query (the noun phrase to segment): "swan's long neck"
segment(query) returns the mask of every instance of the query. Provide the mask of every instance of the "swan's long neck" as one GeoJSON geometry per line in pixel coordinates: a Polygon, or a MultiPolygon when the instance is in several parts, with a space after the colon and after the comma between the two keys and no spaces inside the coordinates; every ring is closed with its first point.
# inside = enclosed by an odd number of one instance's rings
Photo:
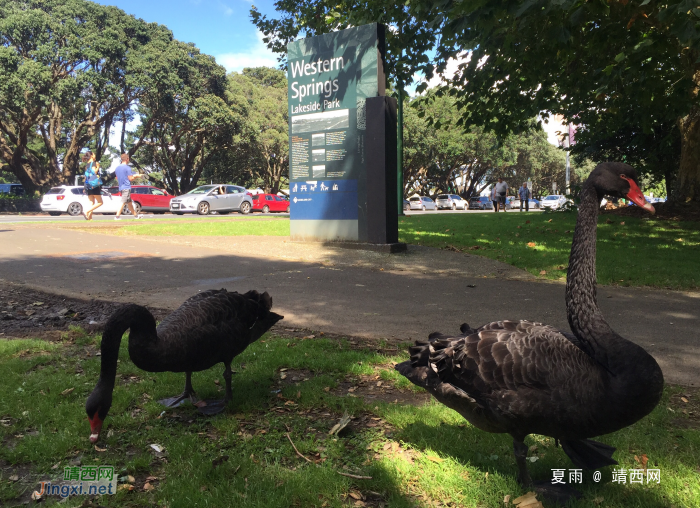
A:
{"type": "Polygon", "coordinates": [[[91,397],[95,396],[111,403],[111,393],[114,387],[120,346],[123,334],[130,329],[130,341],[139,340],[157,340],[155,321],[152,315],[146,308],[132,304],[124,307],[115,312],[106,323],[101,342],[101,362],[100,377],[91,397]]]}
{"type": "Polygon", "coordinates": [[[580,203],[569,262],[566,290],[566,304],[568,320],[572,331],[581,342],[584,350],[604,367],[609,370],[608,346],[619,337],[606,322],[597,304],[596,291],[596,253],[597,221],[600,198],[591,182],[586,182],[582,190],[580,203]]]}

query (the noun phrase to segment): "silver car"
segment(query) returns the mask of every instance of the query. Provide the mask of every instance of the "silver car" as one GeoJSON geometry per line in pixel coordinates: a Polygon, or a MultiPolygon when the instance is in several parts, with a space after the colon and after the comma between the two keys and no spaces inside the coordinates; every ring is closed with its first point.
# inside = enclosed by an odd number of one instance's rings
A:
{"type": "Polygon", "coordinates": [[[235,211],[245,214],[249,213],[252,209],[253,204],[252,199],[252,194],[242,187],[231,185],[218,185],[204,185],[196,188],[183,195],[173,198],[170,202],[170,211],[175,214],[193,213],[197,213],[201,215],[206,215],[212,212],[223,214],[229,213],[235,211]]]}
{"type": "Polygon", "coordinates": [[[409,199],[410,207],[411,210],[420,210],[425,211],[426,209],[431,210],[435,210],[437,209],[434,201],[430,197],[418,196],[414,196],[409,199]]]}
{"type": "Polygon", "coordinates": [[[437,196],[435,203],[436,203],[437,209],[448,209],[457,210],[455,209],[468,210],[468,202],[466,201],[458,195],[452,194],[441,194],[437,196]]]}
{"type": "Polygon", "coordinates": [[[542,208],[547,209],[553,209],[551,210],[557,209],[563,206],[567,202],[567,198],[562,195],[548,195],[542,199],[540,203],[542,208]]]}

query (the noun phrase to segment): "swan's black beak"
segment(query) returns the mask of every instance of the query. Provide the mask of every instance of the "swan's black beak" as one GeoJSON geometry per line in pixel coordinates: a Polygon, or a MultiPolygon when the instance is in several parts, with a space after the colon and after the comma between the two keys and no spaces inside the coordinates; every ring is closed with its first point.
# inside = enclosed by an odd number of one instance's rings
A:
{"type": "Polygon", "coordinates": [[[647,202],[641,190],[635,182],[629,178],[625,178],[630,186],[630,189],[626,196],[629,199],[642,208],[643,208],[650,212],[652,215],[655,214],[655,208],[651,204],[647,202]]]}

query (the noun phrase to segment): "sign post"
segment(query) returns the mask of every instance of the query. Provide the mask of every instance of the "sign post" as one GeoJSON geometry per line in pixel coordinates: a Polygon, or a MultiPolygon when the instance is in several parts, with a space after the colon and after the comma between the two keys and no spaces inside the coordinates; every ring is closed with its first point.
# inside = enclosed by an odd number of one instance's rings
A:
{"type": "Polygon", "coordinates": [[[383,58],[385,50],[384,25],[371,24],[288,43],[288,83],[290,154],[290,231],[293,241],[329,241],[395,245],[390,251],[401,249],[398,239],[396,100],[385,96],[385,80],[383,58]]]}

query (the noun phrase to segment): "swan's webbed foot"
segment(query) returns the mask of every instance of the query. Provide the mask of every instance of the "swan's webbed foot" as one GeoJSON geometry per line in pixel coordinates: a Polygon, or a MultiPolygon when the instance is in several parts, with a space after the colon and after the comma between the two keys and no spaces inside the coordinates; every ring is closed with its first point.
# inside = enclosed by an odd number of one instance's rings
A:
{"type": "Polygon", "coordinates": [[[223,376],[225,380],[226,386],[225,398],[221,400],[203,400],[196,403],[197,411],[202,414],[210,416],[218,414],[224,411],[228,403],[232,398],[232,386],[231,388],[232,373],[230,363],[225,365],[225,369],[223,373],[223,376]]]}
{"type": "Polygon", "coordinates": [[[179,407],[183,403],[188,400],[193,404],[198,403],[198,399],[192,387],[191,382],[191,372],[186,372],[186,384],[185,389],[181,395],[172,397],[159,400],[158,402],[169,408],[174,408],[179,407]]]}
{"type": "Polygon", "coordinates": [[[218,414],[224,411],[228,402],[225,398],[221,400],[201,400],[194,404],[197,408],[198,412],[205,415],[210,416],[218,414]]]}
{"type": "Polygon", "coordinates": [[[533,484],[532,489],[538,494],[549,501],[565,505],[572,499],[579,499],[583,496],[579,491],[567,484],[552,484],[551,481],[540,481],[533,484]]]}

